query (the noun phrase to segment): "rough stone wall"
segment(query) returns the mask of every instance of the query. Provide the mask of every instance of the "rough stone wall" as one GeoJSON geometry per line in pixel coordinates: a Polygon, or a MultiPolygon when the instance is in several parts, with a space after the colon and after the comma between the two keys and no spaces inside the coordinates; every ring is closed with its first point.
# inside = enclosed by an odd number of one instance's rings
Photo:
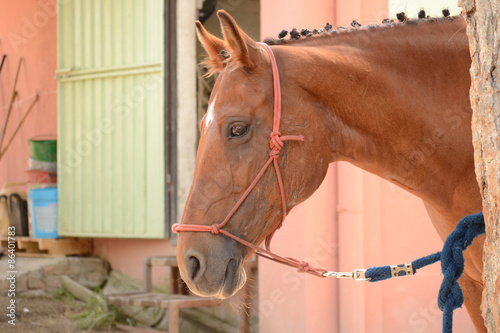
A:
{"type": "MultiPolygon", "coordinates": [[[[21,293],[32,290],[48,290],[61,287],[61,276],[65,275],[90,289],[100,286],[108,279],[108,263],[101,258],[93,257],[75,257],[43,258],[16,257],[16,270],[18,273],[16,277],[16,292],[21,293]]],[[[6,270],[0,273],[0,290],[4,291],[9,289],[9,280],[6,279],[6,270]]]]}
{"type": "Polygon", "coordinates": [[[461,0],[462,6],[467,16],[467,30],[472,60],[472,65],[470,71],[472,82],[470,93],[473,116],[472,124],[475,153],[475,167],[477,178],[483,198],[483,211],[485,215],[486,229],[486,237],[484,257],[484,269],[483,278],[485,282],[485,288],[483,292],[482,312],[489,332],[500,332],[500,166],[500,23],[500,0],[461,0]]]}

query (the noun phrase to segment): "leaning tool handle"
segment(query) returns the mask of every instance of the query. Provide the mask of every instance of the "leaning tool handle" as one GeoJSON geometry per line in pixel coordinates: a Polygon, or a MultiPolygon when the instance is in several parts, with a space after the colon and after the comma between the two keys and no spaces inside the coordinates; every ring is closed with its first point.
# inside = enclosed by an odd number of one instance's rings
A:
{"type": "Polygon", "coordinates": [[[16,74],[14,81],[13,87],[9,104],[4,120],[0,134],[0,149],[1,149],[3,141],[5,134],[5,132],[9,118],[11,110],[13,106],[14,101],[17,95],[17,93],[16,88],[20,70],[21,65],[22,61],[22,58],[20,58],[19,61],[16,74]]]}

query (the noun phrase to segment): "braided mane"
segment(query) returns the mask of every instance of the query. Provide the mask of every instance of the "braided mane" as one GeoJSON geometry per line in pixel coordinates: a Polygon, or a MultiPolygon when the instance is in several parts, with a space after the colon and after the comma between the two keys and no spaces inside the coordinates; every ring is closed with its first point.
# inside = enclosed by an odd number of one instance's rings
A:
{"type": "Polygon", "coordinates": [[[323,29],[315,29],[311,31],[307,29],[303,29],[299,32],[295,27],[289,32],[286,30],[282,30],[278,35],[278,39],[272,38],[266,38],[263,42],[269,45],[293,45],[306,43],[314,40],[315,41],[323,40],[332,36],[360,31],[369,31],[394,28],[406,25],[421,24],[430,24],[438,22],[458,20],[464,19],[460,16],[450,16],[450,12],[447,8],[442,11],[444,17],[438,18],[433,18],[426,15],[424,10],[418,11],[418,18],[414,19],[408,18],[404,12],[396,14],[397,20],[385,19],[380,23],[363,26],[357,21],[353,20],[349,27],[338,27],[334,29],[331,24],[327,23],[323,29]],[[289,39],[284,38],[289,34],[289,39]]]}

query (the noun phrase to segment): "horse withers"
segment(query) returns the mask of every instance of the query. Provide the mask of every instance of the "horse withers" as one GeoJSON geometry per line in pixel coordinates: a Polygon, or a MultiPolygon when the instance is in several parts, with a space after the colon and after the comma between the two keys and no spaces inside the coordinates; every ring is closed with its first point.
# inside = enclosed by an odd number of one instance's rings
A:
{"type": "MultiPolygon", "coordinates": [[[[464,22],[460,17],[411,21],[361,28],[334,30],[294,40],[270,40],[271,54],[242,31],[231,16],[220,10],[218,14],[224,37],[223,41],[208,33],[198,21],[196,26],[199,39],[208,54],[206,62],[211,73],[220,72],[211,96],[208,109],[200,124],[201,133],[193,182],[178,231],[177,257],[182,278],[193,292],[199,295],[226,298],[232,296],[244,285],[246,277],[242,264],[254,251],[253,246],[260,244],[279,227],[286,212],[309,197],[323,181],[330,162],[346,161],[390,181],[422,199],[438,234],[444,240],[461,218],[483,209],[474,169],[469,92],[470,83],[469,68],[471,63],[464,22]],[[275,56],[280,79],[281,97],[281,118],[276,132],[275,102],[277,97],[270,57],[275,56]],[[288,134],[304,140],[282,140],[288,134]],[[262,167],[276,162],[276,169],[262,167]]],[[[459,282],[464,291],[466,307],[478,331],[485,331],[480,309],[482,288],[482,238],[474,242],[465,253],[465,271],[459,282]]]]}

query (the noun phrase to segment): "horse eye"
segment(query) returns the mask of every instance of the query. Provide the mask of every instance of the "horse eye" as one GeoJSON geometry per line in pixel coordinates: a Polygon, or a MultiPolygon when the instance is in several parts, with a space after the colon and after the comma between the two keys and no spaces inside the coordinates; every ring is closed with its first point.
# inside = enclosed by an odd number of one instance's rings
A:
{"type": "Polygon", "coordinates": [[[246,127],[248,126],[241,125],[238,125],[231,127],[231,137],[238,137],[243,135],[246,134],[248,128],[246,127]]]}

